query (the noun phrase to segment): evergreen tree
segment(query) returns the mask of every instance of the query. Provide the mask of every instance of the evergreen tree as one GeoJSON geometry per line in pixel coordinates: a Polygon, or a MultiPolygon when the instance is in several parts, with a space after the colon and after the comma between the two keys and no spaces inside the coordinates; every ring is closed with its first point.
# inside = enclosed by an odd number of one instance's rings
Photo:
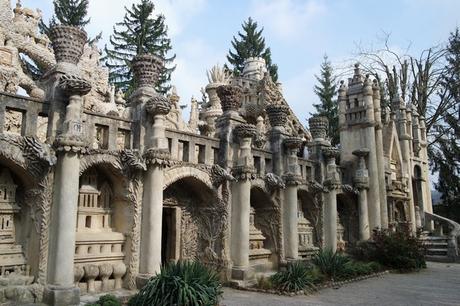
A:
{"type": "MultiPolygon", "coordinates": [[[[170,40],[167,35],[167,27],[165,24],[165,18],[162,14],[153,17],[154,5],[151,0],[141,0],[140,4],[133,4],[131,9],[126,8],[126,13],[122,22],[117,23],[113,35],[109,38],[113,48],[105,47],[106,54],[105,59],[106,65],[109,69],[109,79],[112,84],[129,94],[135,87],[131,65],[132,58],[137,55],[150,53],[159,56],[164,59],[165,64],[172,63],[176,56],[167,57],[168,52],[172,49],[170,40]]],[[[174,70],[175,66],[168,68],[164,68],[160,75],[156,88],[158,92],[165,93],[171,88],[170,84],[171,74],[174,70]]]]}
{"type": "Polygon", "coordinates": [[[89,0],[53,0],[54,9],[54,13],[50,20],[48,25],[41,20],[39,26],[40,32],[48,35],[50,30],[54,25],[59,24],[78,27],[82,28],[88,24],[91,20],[87,16],[88,10],[89,0]]]}
{"type": "Polygon", "coordinates": [[[320,76],[315,75],[316,78],[319,84],[314,86],[314,92],[320,98],[320,103],[314,105],[316,112],[313,114],[327,117],[329,121],[329,127],[328,132],[332,145],[337,145],[340,140],[340,136],[338,126],[338,107],[336,99],[337,91],[337,83],[333,71],[333,67],[325,54],[321,67],[320,76]]]}
{"type": "Polygon", "coordinates": [[[233,71],[236,76],[243,72],[244,62],[248,57],[262,57],[265,61],[269,72],[274,82],[278,81],[278,69],[277,65],[272,63],[271,56],[271,50],[265,46],[265,39],[262,35],[263,29],[258,30],[258,24],[250,17],[242,24],[243,32],[244,33],[238,32],[239,39],[233,35],[233,40],[231,43],[235,51],[229,50],[227,57],[227,59],[232,66],[233,64],[233,71]]]}
{"type": "Polygon", "coordinates": [[[442,134],[436,143],[434,152],[432,157],[432,161],[434,166],[433,170],[438,171],[439,177],[435,187],[442,195],[441,197],[443,205],[447,210],[446,217],[453,219],[460,223],[460,85],[460,35],[458,27],[455,32],[450,35],[446,56],[447,67],[445,76],[443,82],[443,88],[455,102],[453,107],[445,114],[444,122],[436,127],[442,134]]]}

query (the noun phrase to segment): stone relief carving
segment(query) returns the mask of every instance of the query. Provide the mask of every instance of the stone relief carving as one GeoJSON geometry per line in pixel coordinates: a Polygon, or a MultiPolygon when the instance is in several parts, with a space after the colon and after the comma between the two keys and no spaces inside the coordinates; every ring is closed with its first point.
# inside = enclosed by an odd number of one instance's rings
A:
{"type": "Polygon", "coordinates": [[[230,181],[235,181],[235,179],[228,171],[224,169],[220,166],[216,164],[212,166],[211,171],[211,180],[213,184],[214,187],[218,188],[223,182],[227,180],[230,181]]]}
{"type": "Polygon", "coordinates": [[[265,182],[270,190],[284,189],[285,188],[285,184],[282,178],[273,173],[267,173],[265,177],[265,182]]]}

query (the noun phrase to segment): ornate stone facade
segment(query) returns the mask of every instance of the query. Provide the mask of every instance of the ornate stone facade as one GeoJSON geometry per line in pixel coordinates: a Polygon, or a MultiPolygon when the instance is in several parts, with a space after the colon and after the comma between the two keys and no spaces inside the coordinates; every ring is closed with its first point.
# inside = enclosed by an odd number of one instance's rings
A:
{"type": "Polygon", "coordinates": [[[135,58],[132,66],[139,85],[129,98],[108,84],[108,71],[99,64],[100,51],[93,45],[86,45],[85,33],[72,27],[57,27],[52,31],[53,51],[48,38],[36,32],[40,13],[23,8],[19,2],[13,12],[8,0],[0,0],[0,234],[0,293],[14,287],[19,294],[15,296],[0,294],[0,302],[45,302],[52,305],[77,305],[80,294],[136,288],[157,272],[162,264],[170,260],[199,260],[221,272],[222,278],[243,284],[253,281],[255,272],[272,272],[289,261],[310,257],[321,247],[344,250],[358,240],[369,239],[373,227],[394,228],[424,226],[424,217],[431,209],[424,119],[396,98],[391,113],[382,121],[378,86],[357,69],[349,84],[341,83],[339,94],[340,149],[331,147],[327,134],[328,121],[322,117],[310,118],[310,132],[300,122],[284,99],[280,85],[272,81],[261,58],[249,58],[241,76],[233,77],[216,65],[208,73],[209,84],[204,87],[202,101],[192,99],[189,123],[183,120],[177,90],[165,96],[155,92],[154,85],[163,62],[157,56],[143,55],[135,58]],[[23,53],[47,71],[39,82],[27,77],[19,63],[23,53]],[[17,95],[21,86],[29,96],[17,95]]]}

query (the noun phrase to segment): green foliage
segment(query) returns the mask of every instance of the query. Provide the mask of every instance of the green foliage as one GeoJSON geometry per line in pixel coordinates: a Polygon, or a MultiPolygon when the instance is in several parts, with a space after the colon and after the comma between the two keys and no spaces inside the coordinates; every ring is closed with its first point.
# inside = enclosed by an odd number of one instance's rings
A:
{"type": "Polygon", "coordinates": [[[86,304],[86,306],[121,306],[122,304],[115,296],[108,294],[100,297],[98,301],[95,303],[86,304]]]}
{"type": "Polygon", "coordinates": [[[360,242],[352,252],[353,256],[359,260],[370,261],[375,261],[386,267],[403,271],[407,271],[418,270],[426,267],[422,243],[417,238],[406,231],[391,232],[384,230],[375,230],[371,241],[360,242]]]}
{"type": "Polygon", "coordinates": [[[299,262],[295,262],[287,266],[286,271],[282,271],[275,274],[271,277],[271,281],[274,287],[280,291],[295,292],[305,289],[313,284],[314,280],[310,272],[311,268],[308,267],[305,263],[299,262]]]}
{"type": "Polygon", "coordinates": [[[449,98],[457,102],[449,110],[445,112],[444,121],[435,127],[442,136],[438,137],[431,155],[431,159],[433,166],[432,170],[438,172],[439,177],[435,187],[442,195],[441,196],[443,207],[440,211],[446,217],[454,220],[460,223],[460,123],[460,33],[458,27],[450,36],[446,54],[446,73],[443,78],[442,85],[443,90],[449,98]]]}
{"type": "Polygon", "coordinates": [[[218,275],[200,263],[196,262],[180,261],[176,263],[172,262],[161,268],[160,273],[150,279],[146,285],[129,301],[128,305],[133,306],[159,306],[170,305],[193,306],[215,306],[223,294],[218,275]]]}
{"type": "Polygon", "coordinates": [[[381,271],[381,265],[376,262],[362,262],[351,260],[347,262],[339,278],[344,279],[356,278],[357,277],[367,275],[381,271]]]}
{"type": "Polygon", "coordinates": [[[89,0],[53,0],[54,9],[54,13],[50,20],[48,25],[43,22],[43,19],[39,25],[40,32],[48,35],[50,30],[54,25],[59,24],[78,27],[82,28],[88,24],[91,20],[87,16],[88,10],[89,0]]]}
{"type": "Polygon", "coordinates": [[[321,249],[318,254],[313,257],[313,262],[319,269],[324,275],[332,279],[336,279],[338,277],[342,276],[345,270],[346,265],[350,260],[350,258],[342,254],[333,251],[329,248],[330,249],[321,249]]]}
{"type": "MultiPolygon", "coordinates": [[[[109,69],[109,78],[110,82],[128,94],[136,87],[133,77],[133,73],[131,69],[131,62],[134,56],[142,54],[154,54],[163,58],[166,64],[172,63],[176,56],[167,57],[172,48],[171,42],[167,34],[167,28],[164,15],[153,16],[154,10],[154,5],[152,1],[148,0],[141,0],[140,3],[132,5],[131,9],[126,8],[126,13],[122,22],[117,23],[114,29],[113,35],[110,36],[111,48],[107,46],[105,48],[106,55],[104,59],[106,65],[109,69]]],[[[160,74],[156,87],[159,92],[166,93],[170,88],[171,73],[175,70],[175,66],[168,68],[166,66],[160,74]]]]}
{"type": "Polygon", "coordinates": [[[233,72],[237,75],[243,72],[244,65],[244,61],[250,57],[262,57],[265,61],[269,72],[274,82],[277,82],[278,78],[278,69],[277,65],[272,63],[271,56],[271,50],[265,46],[265,39],[262,35],[263,29],[258,30],[258,24],[250,17],[242,24],[243,32],[244,33],[238,32],[238,38],[234,36],[231,44],[235,51],[229,50],[227,57],[228,62],[233,65],[233,72]]]}
{"type": "Polygon", "coordinates": [[[329,121],[328,135],[331,139],[331,142],[333,146],[337,145],[340,141],[340,136],[338,126],[338,104],[336,100],[337,90],[337,83],[332,66],[326,55],[324,57],[319,76],[315,75],[316,78],[319,84],[314,86],[314,91],[320,100],[320,104],[313,104],[316,111],[313,115],[319,115],[327,117],[329,121]]]}

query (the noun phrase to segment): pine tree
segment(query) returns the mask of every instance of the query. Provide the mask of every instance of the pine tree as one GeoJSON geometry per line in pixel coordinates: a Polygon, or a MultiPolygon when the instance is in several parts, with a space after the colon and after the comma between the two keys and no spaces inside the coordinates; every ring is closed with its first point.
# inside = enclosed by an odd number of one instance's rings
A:
{"type": "Polygon", "coordinates": [[[315,75],[316,78],[319,84],[314,86],[314,92],[320,98],[320,103],[314,105],[316,112],[313,114],[327,117],[329,121],[329,126],[328,133],[331,140],[331,144],[335,146],[340,142],[338,123],[338,107],[337,102],[335,99],[337,92],[337,87],[336,78],[333,72],[333,67],[325,54],[321,67],[320,76],[315,75]]]}
{"type": "Polygon", "coordinates": [[[228,62],[233,65],[233,71],[236,76],[243,72],[244,65],[244,61],[250,57],[262,57],[265,61],[269,72],[274,82],[278,81],[278,69],[277,65],[272,63],[271,56],[271,50],[265,46],[265,39],[262,35],[263,29],[258,30],[258,24],[250,17],[242,24],[243,32],[244,33],[238,32],[239,39],[233,35],[233,40],[231,43],[235,51],[229,50],[227,57],[228,62]]]}
{"type": "MultiPolygon", "coordinates": [[[[157,55],[164,59],[165,64],[172,63],[176,56],[167,57],[169,51],[172,49],[170,40],[167,35],[167,27],[165,24],[165,18],[162,14],[153,17],[154,5],[151,0],[141,0],[141,3],[132,5],[131,9],[126,8],[126,13],[122,22],[117,23],[113,35],[109,38],[113,48],[105,47],[106,56],[104,59],[109,70],[109,79],[112,84],[129,94],[135,87],[131,65],[132,58],[137,55],[149,53],[157,55]]],[[[175,66],[168,68],[165,67],[160,76],[155,88],[162,93],[166,93],[170,88],[171,73],[175,70],[175,66]]]]}
{"type": "Polygon", "coordinates": [[[59,24],[70,26],[74,26],[82,28],[88,24],[91,20],[87,16],[88,10],[89,0],[53,0],[54,9],[54,13],[50,20],[48,25],[41,20],[39,27],[41,33],[48,35],[50,30],[54,25],[59,24]]]}
{"type": "Polygon", "coordinates": [[[447,91],[451,99],[455,101],[454,106],[445,115],[444,123],[435,128],[442,131],[442,137],[439,137],[436,143],[432,161],[434,166],[433,170],[438,172],[439,176],[438,181],[434,187],[442,194],[441,198],[444,206],[447,210],[447,217],[460,222],[460,85],[460,35],[458,27],[455,32],[451,33],[447,49],[446,59],[447,65],[446,74],[443,81],[443,90],[447,91]]]}

